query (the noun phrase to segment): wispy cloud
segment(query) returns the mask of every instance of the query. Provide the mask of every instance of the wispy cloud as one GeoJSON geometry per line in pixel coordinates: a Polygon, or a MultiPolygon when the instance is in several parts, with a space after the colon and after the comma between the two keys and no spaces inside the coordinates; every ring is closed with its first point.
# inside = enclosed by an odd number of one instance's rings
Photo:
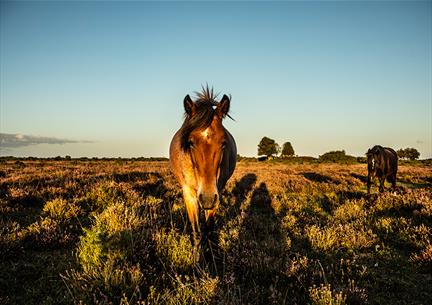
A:
{"type": "Polygon", "coordinates": [[[16,148],[33,145],[42,144],[58,144],[81,143],[93,143],[93,141],[84,141],[76,140],[62,139],[51,137],[45,137],[28,135],[18,134],[12,134],[0,133],[0,148],[16,148]]]}

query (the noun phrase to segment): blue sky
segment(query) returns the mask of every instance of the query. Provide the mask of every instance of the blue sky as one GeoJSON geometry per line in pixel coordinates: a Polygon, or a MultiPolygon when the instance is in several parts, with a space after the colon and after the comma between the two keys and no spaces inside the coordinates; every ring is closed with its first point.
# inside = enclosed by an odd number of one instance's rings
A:
{"type": "Polygon", "coordinates": [[[223,94],[232,94],[231,113],[236,121],[226,120],[225,125],[235,137],[240,155],[254,156],[257,152],[257,144],[264,135],[274,139],[280,144],[290,140],[297,154],[317,156],[327,151],[344,149],[349,154],[362,155],[375,144],[398,148],[415,147],[421,152],[421,158],[432,158],[432,31],[432,1],[268,2],[7,2],[2,1],[0,15],[0,132],[2,136],[0,155],[33,156],[55,156],[60,155],[110,157],[167,156],[170,139],[183,121],[183,97],[198,90],[207,83],[223,94]],[[7,140],[14,136],[21,140],[20,145],[7,140]]]}

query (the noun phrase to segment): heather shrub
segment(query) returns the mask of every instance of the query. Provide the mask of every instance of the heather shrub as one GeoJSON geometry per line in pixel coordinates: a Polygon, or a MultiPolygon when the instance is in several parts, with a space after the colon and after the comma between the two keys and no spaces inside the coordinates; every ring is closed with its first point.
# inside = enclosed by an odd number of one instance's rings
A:
{"type": "Polygon", "coordinates": [[[121,203],[131,206],[139,204],[140,200],[139,196],[129,187],[123,183],[117,183],[113,181],[104,181],[99,183],[87,193],[85,197],[80,199],[79,203],[84,206],[87,210],[92,211],[99,213],[105,209],[112,204],[121,203]]]}
{"type": "Polygon", "coordinates": [[[432,268],[432,244],[428,244],[423,250],[418,253],[414,253],[410,258],[411,261],[415,263],[418,267],[424,271],[429,272],[431,272],[432,268]]]}
{"type": "Polygon", "coordinates": [[[159,292],[155,289],[152,289],[147,299],[148,304],[161,305],[175,305],[198,304],[211,304],[216,292],[217,285],[219,281],[217,278],[213,278],[206,273],[202,273],[199,277],[182,276],[176,275],[172,280],[172,288],[166,288],[159,292]]]}
{"type": "Polygon", "coordinates": [[[150,256],[152,241],[149,233],[145,227],[145,221],[140,217],[135,208],[116,202],[107,207],[104,211],[95,216],[94,223],[89,229],[84,229],[84,234],[80,239],[77,250],[77,256],[80,267],[79,269],[71,270],[66,274],[65,278],[73,291],[75,297],[87,301],[101,294],[106,296],[108,300],[118,301],[122,293],[134,299],[141,295],[140,288],[146,280],[146,276],[151,277],[152,273],[145,275],[141,266],[150,256]]]}
{"type": "Polygon", "coordinates": [[[117,203],[109,207],[100,214],[95,217],[95,224],[90,228],[84,230],[84,235],[81,237],[77,252],[80,263],[84,271],[95,269],[98,270],[106,259],[110,258],[114,260],[121,261],[125,260],[127,256],[133,249],[134,235],[143,223],[133,208],[128,207],[122,204],[117,203]]]}
{"type": "Polygon", "coordinates": [[[319,286],[315,286],[315,285],[309,289],[309,295],[311,300],[311,304],[318,305],[340,305],[345,304],[346,296],[343,295],[343,293],[332,290],[330,285],[328,284],[322,284],[319,286]]]}
{"type": "Polygon", "coordinates": [[[63,199],[58,198],[47,202],[44,207],[43,210],[48,216],[59,221],[65,221],[71,219],[80,215],[81,213],[80,207],[63,199]]]}
{"type": "Polygon", "coordinates": [[[159,257],[163,262],[166,268],[172,269],[177,272],[184,273],[188,272],[192,269],[194,262],[194,257],[195,253],[190,239],[190,236],[179,233],[172,229],[168,231],[164,230],[157,233],[155,237],[156,243],[156,251],[159,257]]]}
{"type": "Polygon", "coordinates": [[[312,246],[317,249],[323,251],[341,251],[345,250],[352,251],[373,246],[378,240],[376,235],[370,230],[366,230],[360,226],[354,227],[354,224],[345,224],[343,225],[334,225],[321,228],[316,225],[313,225],[306,228],[306,234],[312,246]]]}
{"type": "Polygon", "coordinates": [[[53,249],[66,246],[70,242],[74,239],[74,238],[66,228],[60,224],[57,220],[48,217],[46,218],[40,218],[37,222],[33,223],[25,229],[19,234],[21,237],[26,248],[39,249],[49,248],[53,249]]]}

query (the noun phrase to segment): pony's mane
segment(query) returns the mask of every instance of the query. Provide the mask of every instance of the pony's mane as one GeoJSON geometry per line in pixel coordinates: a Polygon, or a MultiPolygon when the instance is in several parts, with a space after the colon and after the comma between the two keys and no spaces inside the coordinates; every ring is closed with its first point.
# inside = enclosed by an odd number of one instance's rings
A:
{"type": "Polygon", "coordinates": [[[200,129],[206,129],[212,123],[215,112],[215,107],[219,104],[216,100],[218,94],[215,94],[213,88],[206,87],[202,87],[202,92],[194,92],[196,96],[195,105],[195,113],[193,117],[186,113],[184,122],[180,130],[181,147],[185,152],[190,148],[189,139],[190,134],[193,130],[200,129]]]}
{"type": "Polygon", "coordinates": [[[377,154],[379,151],[385,149],[380,145],[375,145],[373,148],[369,149],[368,150],[366,154],[366,155],[377,154]]]}
{"type": "Polygon", "coordinates": [[[216,100],[219,94],[217,92],[215,95],[213,88],[209,88],[208,85],[206,87],[202,87],[202,91],[201,92],[195,91],[196,99],[195,103],[198,107],[198,104],[203,103],[211,103],[213,107],[214,106],[218,106],[218,102],[216,100]]]}

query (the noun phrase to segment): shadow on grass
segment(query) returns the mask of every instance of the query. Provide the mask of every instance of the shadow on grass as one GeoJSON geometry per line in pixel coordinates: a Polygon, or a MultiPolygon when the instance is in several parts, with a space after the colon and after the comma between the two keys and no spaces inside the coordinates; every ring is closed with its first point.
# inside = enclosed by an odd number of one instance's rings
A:
{"type": "MultiPolygon", "coordinates": [[[[289,287],[283,274],[283,270],[288,256],[288,250],[285,238],[282,232],[281,223],[274,210],[271,197],[265,183],[262,183],[254,189],[249,203],[241,215],[241,222],[238,233],[238,237],[232,247],[225,253],[224,272],[218,287],[219,292],[216,296],[214,303],[249,304],[264,304],[272,300],[279,304],[283,304],[289,291],[289,287]]],[[[250,192],[252,182],[257,178],[250,174],[244,177],[243,181],[247,187],[241,187],[244,195],[250,192]]],[[[239,205],[246,196],[237,196],[239,205]]],[[[238,183],[239,188],[242,183],[238,183]]]]}
{"type": "Polygon", "coordinates": [[[122,173],[114,173],[113,175],[113,179],[117,182],[130,182],[128,183],[134,182],[138,180],[147,180],[150,178],[162,178],[162,177],[159,173],[155,172],[150,172],[130,171],[132,172],[122,173]]]}
{"type": "Polygon", "coordinates": [[[235,197],[234,205],[231,205],[225,214],[229,217],[224,218],[228,221],[240,214],[240,209],[242,205],[245,201],[248,195],[254,187],[257,180],[257,176],[252,173],[248,173],[239,180],[235,185],[232,191],[232,193],[235,197]]]}
{"type": "Polygon", "coordinates": [[[162,178],[161,178],[153,182],[149,182],[147,181],[143,183],[135,184],[132,188],[139,193],[141,197],[153,196],[158,198],[162,198],[169,191],[166,187],[162,178]]]}
{"type": "Polygon", "coordinates": [[[352,173],[349,175],[359,180],[364,183],[367,183],[367,176],[358,174],[356,173],[352,173]]]}
{"type": "Polygon", "coordinates": [[[40,217],[44,204],[44,199],[37,195],[29,194],[18,197],[12,198],[11,197],[7,189],[6,188],[0,197],[0,223],[3,224],[7,222],[13,222],[17,223],[21,227],[25,227],[36,221],[40,217]]]}
{"type": "Polygon", "coordinates": [[[203,245],[204,259],[205,263],[209,265],[212,273],[219,276],[224,276],[225,253],[218,247],[220,229],[224,227],[241,213],[241,207],[248,195],[252,190],[255,185],[257,178],[256,174],[248,173],[235,183],[232,193],[235,196],[233,202],[231,202],[229,196],[225,193],[222,199],[221,207],[216,216],[214,230],[207,232],[206,244],[203,245]],[[222,217],[219,215],[221,214],[225,215],[222,217]]]}
{"type": "Polygon", "coordinates": [[[396,182],[398,183],[398,184],[403,186],[404,187],[412,189],[428,188],[432,188],[432,183],[431,183],[427,181],[424,183],[416,183],[409,181],[404,180],[400,180],[396,182]]]}
{"type": "Polygon", "coordinates": [[[335,183],[336,181],[330,177],[318,173],[312,172],[305,172],[301,174],[307,179],[313,182],[324,183],[335,183]]]}

